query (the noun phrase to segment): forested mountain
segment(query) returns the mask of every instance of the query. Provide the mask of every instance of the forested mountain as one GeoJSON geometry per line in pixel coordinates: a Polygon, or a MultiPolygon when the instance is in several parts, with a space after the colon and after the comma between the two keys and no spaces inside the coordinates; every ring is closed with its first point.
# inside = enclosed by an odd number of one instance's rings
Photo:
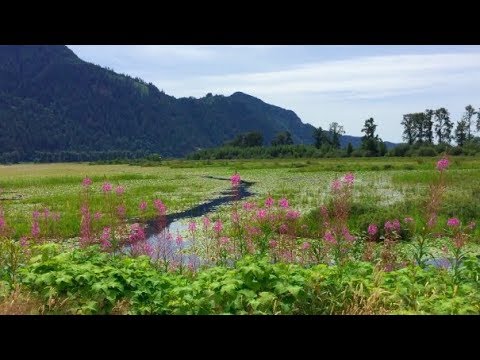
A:
{"type": "MultiPolygon", "coordinates": [[[[295,143],[312,144],[314,126],[303,123],[293,111],[267,104],[259,99],[240,92],[227,96],[209,94],[202,98],[174,98],[157,89],[154,85],[81,60],[66,46],[36,46],[0,46],[0,156],[10,161],[33,160],[39,156],[56,156],[63,154],[61,159],[84,160],[80,155],[92,152],[102,152],[114,154],[135,154],[158,153],[164,156],[182,156],[197,149],[221,145],[239,133],[257,130],[263,134],[265,143],[269,144],[277,132],[289,130],[295,143]]],[[[349,141],[346,135],[342,140],[342,145],[346,145],[349,141]]]]}

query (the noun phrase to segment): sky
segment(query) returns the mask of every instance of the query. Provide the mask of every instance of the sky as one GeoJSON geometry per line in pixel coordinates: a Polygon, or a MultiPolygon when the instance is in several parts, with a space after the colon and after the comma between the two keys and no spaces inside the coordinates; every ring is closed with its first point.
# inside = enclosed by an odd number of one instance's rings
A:
{"type": "Polygon", "coordinates": [[[209,93],[228,96],[237,91],[247,93],[271,104],[294,111],[303,122],[328,129],[328,123],[337,122],[343,125],[347,135],[360,136],[364,121],[372,116],[378,125],[377,130],[384,141],[402,142],[402,127],[400,123],[404,114],[445,107],[455,122],[461,118],[466,105],[470,104],[478,109],[480,105],[480,46],[429,46],[421,45],[409,46],[391,45],[377,46],[355,45],[219,45],[68,45],[82,59],[152,83],[169,95],[177,97],[202,97],[209,93]]]}

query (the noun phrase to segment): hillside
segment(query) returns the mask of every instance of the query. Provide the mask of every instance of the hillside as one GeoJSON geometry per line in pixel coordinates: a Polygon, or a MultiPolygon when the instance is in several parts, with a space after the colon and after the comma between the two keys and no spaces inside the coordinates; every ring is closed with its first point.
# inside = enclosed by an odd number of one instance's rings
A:
{"type": "MultiPolygon", "coordinates": [[[[242,132],[259,131],[264,134],[265,143],[269,143],[278,131],[290,131],[295,143],[312,143],[313,126],[303,123],[293,111],[268,104],[254,97],[238,92],[230,96],[210,95],[197,99],[192,97],[177,99],[158,90],[155,86],[140,79],[118,74],[110,70],[81,60],[66,46],[36,46],[0,46],[0,151],[4,158],[15,160],[34,160],[39,152],[54,154],[62,152],[75,159],[78,153],[99,152],[134,153],[159,153],[164,156],[182,156],[200,148],[218,146],[242,132]]],[[[342,142],[346,145],[348,141],[346,136],[342,142]]]]}

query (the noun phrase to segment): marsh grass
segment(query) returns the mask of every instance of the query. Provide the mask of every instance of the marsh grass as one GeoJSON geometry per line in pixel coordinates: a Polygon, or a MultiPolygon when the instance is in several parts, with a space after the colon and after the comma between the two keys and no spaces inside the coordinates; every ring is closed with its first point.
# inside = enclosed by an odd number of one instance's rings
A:
{"type": "MultiPolygon", "coordinates": [[[[103,201],[99,188],[104,180],[108,179],[112,184],[126,186],[125,201],[127,209],[127,218],[135,217],[138,212],[138,204],[143,200],[149,201],[160,197],[171,213],[185,210],[215,197],[229,188],[228,182],[215,179],[205,179],[204,175],[228,178],[233,172],[241,170],[243,179],[256,182],[251,188],[255,195],[252,200],[260,202],[269,194],[276,198],[285,197],[291,200],[292,206],[305,214],[313,211],[313,218],[318,207],[327,198],[331,181],[345,172],[354,171],[357,177],[351,217],[348,223],[354,231],[364,230],[369,220],[381,222],[398,214],[420,219],[429,184],[435,179],[436,172],[429,158],[346,158],[342,159],[300,159],[244,160],[168,160],[155,167],[145,167],[125,165],[89,165],[84,163],[72,164],[22,164],[10,166],[0,166],[0,183],[2,204],[6,210],[7,219],[16,231],[16,238],[30,231],[32,211],[47,207],[53,211],[60,211],[62,216],[58,226],[59,236],[69,237],[78,234],[80,201],[78,194],[81,180],[88,175],[94,182],[91,203],[94,211],[102,211],[103,201]]],[[[439,215],[443,219],[457,215],[464,221],[480,219],[480,157],[458,157],[453,159],[447,178],[447,190],[444,204],[439,215]]],[[[222,206],[217,212],[219,217],[227,218],[228,206],[222,206]]],[[[145,215],[152,218],[155,213],[150,206],[145,215]]]]}

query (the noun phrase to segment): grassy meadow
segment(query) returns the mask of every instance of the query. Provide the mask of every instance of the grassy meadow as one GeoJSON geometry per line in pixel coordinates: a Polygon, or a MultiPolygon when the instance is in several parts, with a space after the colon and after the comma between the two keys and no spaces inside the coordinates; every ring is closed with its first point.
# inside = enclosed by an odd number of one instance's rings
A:
{"type": "Polygon", "coordinates": [[[480,229],[480,157],[424,158],[385,158],[234,160],[203,161],[185,160],[164,161],[157,166],[93,165],[85,163],[21,164],[0,167],[0,314],[465,314],[480,313],[480,229]],[[154,244],[148,243],[143,225],[149,219],[164,219],[165,215],[183,211],[215,198],[240,185],[236,173],[245,181],[254,182],[249,189],[254,196],[221,207],[201,218],[183,219],[188,228],[183,234],[161,233],[154,244]]]}
{"type": "MultiPolygon", "coordinates": [[[[29,232],[32,211],[45,208],[62,213],[57,227],[59,234],[65,237],[75,236],[79,231],[80,197],[81,181],[86,175],[93,180],[92,207],[101,211],[103,200],[100,186],[104,181],[124,186],[127,215],[131,220],[137,218],[139,201],[160,198],[166,205],[169,213],[183,211],[217,196],[230,187],[230,182],[203,177],[210,176],[229,178],[233,172],[238,171],[244,180],[256,182],[251,188],[255,200],[262,201],[269,194],[275,198],[286,197],[290,202],[291,206],[305,214],[315,210],[328,197],[331,180],[347,172],[354,172],[357,180],[350,224],[359,229],[366,227],[372,219],[378,221],[394,217],[399,213],[417,218],[421,216],[429,185],[436,176],[434,161],[429,158],[364,158],[360,159],[263,160],[199,161],[180,160],[164,162],[161,166],[145,167],[122,165],[90,165],[86,163],[28,164],[0,166],[0,194],[7,218],[17,231],[17,237],[29,232]]],[[[480,158],[454,157],[448,173],[446,199],[440,215],[443,219],[456,216],[466,221],[480,219],[480,158]]],[[[154,209],[148,209],[147,216],[154,217],[154,209]]]]}

